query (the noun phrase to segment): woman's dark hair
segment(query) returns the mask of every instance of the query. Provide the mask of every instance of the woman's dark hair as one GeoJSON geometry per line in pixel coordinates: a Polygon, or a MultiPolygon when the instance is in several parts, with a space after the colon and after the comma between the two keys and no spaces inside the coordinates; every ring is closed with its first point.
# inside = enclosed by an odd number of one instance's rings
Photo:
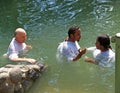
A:
{"type": "Polygon", "coordinates": [[[75,31],[76,31],[80,28],[77,26],[73,26],[69,28],[68,33],[69,38],[70,36],[70,35],[75,33],[75,31]]]}
{"type": "Polygon", "coordinates": [[[106,49],[111,48],[110,43],[110,39],[108,35],[104,34],[105,35],[101,35],[97,37],[97,41],[100,42],[101,45],[106,49]]]}

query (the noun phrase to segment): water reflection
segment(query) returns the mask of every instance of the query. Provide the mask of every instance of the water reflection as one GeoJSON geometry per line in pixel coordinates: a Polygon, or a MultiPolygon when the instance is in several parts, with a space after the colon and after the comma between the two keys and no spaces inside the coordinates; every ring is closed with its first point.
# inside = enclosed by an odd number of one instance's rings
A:
{"type": "Polygon", "coordinates": [[[81,8],[75,7],[76,6],[77,6],[79,2],[77,0],[71,1],[66,0],[62,2],[60,2],[56,0],[49,1],[51,0],[41,1],[39,0],[37,1],[30,0],[26,2],[22,5],[18,3],[18,9],[19,15],[18,20],[20,24],[24,24],[24,20],[25,22],[26,20],[25,27],[38,26],[34,28],[37,28],[50,23],[50,24],[54,23],[52,24],[57,24],[62,25],[60,24],[65,24],[72,21],[75,17],[77,14],[81,12],[81,8]]]}
{"type": "Polygon", "coordinates": [[[101,28],[105,31],[106,26],[110,27],[115,24],[114,23],[111,19],[111,13],[113,10],[113,2],[110,0],[93,0],[95,1],[89,0],[85,2],[81,0],[73,0],[75,1],[70,0],[66,0],[59,2],[61,1],[55,0],[51,0],[53,1],[48,0],[44,1],[40,0],[29,0],[23,3],[22,4],[18,2],[18,11],[19,15],[18,18],[18,22],[23,25],[24,25],[24,28],[34,30],[39,30],[39,31],[47,25],[53,25],[51,24],[58,25],[65,25],[70,24],[75,21],[77,22],[75,23],[84,21],[87,22],[92,21],[96,23],[96,22],[99,24],[95,24],[95,26],[101,28]],[[87,21],[86,19],[87,17],[87,21]]]}

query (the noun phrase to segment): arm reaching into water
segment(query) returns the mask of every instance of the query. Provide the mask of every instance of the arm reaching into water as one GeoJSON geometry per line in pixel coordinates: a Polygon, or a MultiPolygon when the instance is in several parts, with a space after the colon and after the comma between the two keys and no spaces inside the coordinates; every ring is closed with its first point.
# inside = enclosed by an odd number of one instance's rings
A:
{"type": "Polygon", "coordinates": [[[28,50],[32,49],[32,46],[31,45],[26,45],[26,48],[24,48],[28,50]]]}
{"type": "MultiPolygon", "coordinates": [[[[94,63],[92,64],[97,64],[97,61],[94,59],[86,56],[85,58],[85,62],[94,63]]],[[[96,51],[96,47],[95,46],[87,48],[87,52],[88,51],[92,52],[93,56],[94,54],[95,49],[96,51]]]]}
{"type": "Polygon", "coordinates": [[[94,59],[89,57],[85,57],[85,62],[88,62],[92,63],[97,64],[97,61],[94,59]]]}
{"type": "Polygon", "coordinates": [[[11,58],[10,60],[14,62],[27,62],[33,64],[37,63],[36,62],[36,60],[31,58],[11,58]]]}
{"type": "Polygon", "coordinates": [[[91,47],[87,48],[87,51],[92,51],[92,52],[96,49],[95,45],[94,47],[91,47]]]}
{"type": "Polygon", "coordinates": [[[37,63],[36,62],[36,60],[32,58],[27,58],[23,57],[25,58],[19,57],[19,55],[23,55],[27,53],[31,48],[32,50],[32,46],[30,45],[26,45],[25,49],[20,52],[22,53],[18,54],[16,52],[12,52],[9,56],[10,61],[17,62],[27,62],[33,64],[37,63]]]}

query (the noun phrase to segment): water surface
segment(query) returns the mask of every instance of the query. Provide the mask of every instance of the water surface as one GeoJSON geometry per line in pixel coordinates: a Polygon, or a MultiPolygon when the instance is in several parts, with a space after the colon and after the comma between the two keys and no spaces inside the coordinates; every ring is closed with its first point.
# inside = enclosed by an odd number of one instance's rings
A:
{"type": "MultiPolygon", "coordinates": [[[[1,19],[0,26],[0,56],[1,54],[0,62],[0,66],[4,66],[5,64],[12,63],[2,57],[2,56],[7,50],[8,45],[12,38],[14,31],[17,27],[23,27],[27,32],[27,39],[28,39],[26,43],[31,44],[33,48],[26,57],[31,57],[36,59],[41,60],[47,64],[48,64],[48,69],[43,73],[42,77],[37,80],[32,87],[27,93],[114,93],[115,85],[115,79],[114,68],[108,68],[100,67],[96,65],[84,62],[84,56],[76,62],[72,63],[66,63],[68,62],[62,63],[58,62],[56,58],[56,52],[58,44],[67,36],[67,31],[70,26],[75,24],[81,27],[82,33],[82,37],[79,43],[81,47],[87,47],[94,46],[95,40],[97,35],[102,34],[109,34],[110,36],[114,35],[119,32],[120,26],[119,15],[120,17],[120,5],[119,7],[120,1],[118,0],[62,0],[19,0],[21,1],[15,0],[0,0],[0,21],[1,19]]],[[[86,55],[92,57],[92,54],[88,53],[86,55]]],[[[114,50],[115,45],[111,43],[114,50]]]]}

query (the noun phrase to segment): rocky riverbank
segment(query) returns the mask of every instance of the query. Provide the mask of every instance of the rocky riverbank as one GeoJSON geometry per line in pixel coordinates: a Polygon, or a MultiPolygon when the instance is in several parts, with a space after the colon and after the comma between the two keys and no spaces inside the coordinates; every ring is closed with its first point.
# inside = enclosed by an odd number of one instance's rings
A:
{"type": "Polygon", "coordinates": [[[32,85],[35,80],[41,76],[43,71],[44,71],[46,67],[44,64],[38,63],[40,64],[28,65],[12,65],[10,64],[0,68],[0,93],[25,93],[25,91],[27,91],[32,85]]]}

